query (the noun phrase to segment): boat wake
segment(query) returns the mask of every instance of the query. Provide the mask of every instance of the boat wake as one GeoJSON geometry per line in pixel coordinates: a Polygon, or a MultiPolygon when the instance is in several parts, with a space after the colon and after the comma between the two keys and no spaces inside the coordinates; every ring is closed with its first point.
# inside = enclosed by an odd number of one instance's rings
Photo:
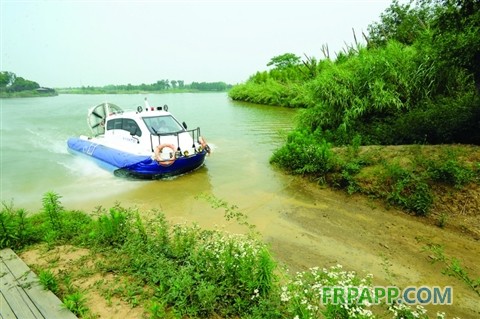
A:
{"type": "Polygon", "coordinates": [[[39,130],[34,130],[27,128],[26,131],[33,136],[28,140],[32,145],[34,149],[46,150],[50,153],[59,154],[68,154],[68,150],[65,146],[65,140],[58,137],[62,135],[58,133],[60,132],[42,130],[38,131],[39,130]]]}
{"type": "Polygon", "coordinates": [[[56,162],[67,170],[69,174],[76,176],[83,176],[92,178],[92,177],[104,179],[108,179],[111,178],[111,173],[100,167],[94,162],[90,161],[86,161],[79,156],[70,156],[56,162]]]}

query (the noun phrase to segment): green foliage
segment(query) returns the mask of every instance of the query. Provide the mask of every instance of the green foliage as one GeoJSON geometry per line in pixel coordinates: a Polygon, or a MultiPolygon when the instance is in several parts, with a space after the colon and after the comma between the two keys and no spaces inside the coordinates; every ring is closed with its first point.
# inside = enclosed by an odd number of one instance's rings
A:
{"type": "Polygon", "coordinates": [[[287,143],[279,149],[275,151],[270,159],[271,163],[275,164],[285,169],[294,174],[311,175],[322,178],[330,171],[335,164],[335,159],[332,152],[330,144],[323,139],[319,140],[310,135],[304,134],[297,131],[290,134],[287,139],[287,143]]]}
{"type": "MultiPolygon", "coordinates": [[[[421,306],[420,305],[415,308],[417,309],[411,309],[410,307],[403,304],[396,304],[389,307],[389,311],[393,313],[393,317],[391,318],[398,319],[428,319],[429,317],[426,313],[427,311],[421,306]]],[[[441,316],[437,315],[437,319],[443,319],[443,316],[441,316]]]]}
{"type": "Polygon", "coordinates": [[[61,231],[63,226],[62,217],[63,208],[60,201],[61,196],[53,192],[48,192],[44,194],[42,201],[43,205],[43,213],[47,215],[50,222],[51,229],[54,231],[59,232],[61,231]]]}
{"type": "Polygon", "coordinates": [[[300,319],[317,318],[321,317],[335,319],[362,318],[376,318],[367,305],[358,302],[353,298],[347,299],[348,307],[340,303],[336,304],[330,303],[322,293],[322,287],[368,287],[371,283],[371,274],[361,279],[355,272],[343,271],[341,264],[330,268],[321,270],[317,267],[312,268],[305,272],[300,272],[295,275],[294,278],[281,288],[281,301],[286,304],[286,308],[287,316],[291,318],[295,316],[300,319]]]}
{"type": "Polygon", "coordinates": [[[468,0],[464,1],[454,0],[440,0],[442,5],[438,7],[438,12],[433,23],[433,46],[437,53],[438,57],[444,64],[464,68],[473,74],[477,88],[477,92],[480,92],[480,37],[477,35],[480,34],[480,2],[476,0],[468,0]]]}
{"type": "Polygon", "coordinates": [[[68,88],[58,90],[62,93],[85,94],[112,94],[129,93],[152,92],[223,92],[231,88],[232,86],[223,82],[192,82],[191,84],[187,84],[182,80],[170,80],[167,79],[163,80],[159,80],[154,83],[148,84],[143,83],[136,85],[132,84],[120,85],[108,85],[101,87],[86,86],[78,88],[68,88]]]}
{"type": "MultiPolygon", "coordinates": [[[[155,259],[144,260],[143,269],[155,269],[155,277],[148,276],[142,277],[148,282],[158,283],[157,297],[164,301],[181,315],[206,316],[215,312],[219,312],[225,315],[233,315],[245,312],[257,304],[256,296],[266,296],[270,291],[274,281],[273,271],[275,267],[268,252],[259,242],[237,235],[230,235],[217,231],[204,231],[196,226],[175,225],[173,231],[168,255],[158,255],[155,259]]],[[[146,244],[135,242],[135,249],[129,248],[133,260],[137,260],[141,257],[136,255],[151,250],[150,245],[155,245],[154,242],[146,243],[147,247],[141,250],[137,246],[146,244]]]]}
{"type": "Polygon", "coordinates": [[[89,310],[87,306],[86,305],[86,299],[83,293],[76,291],[76,292],[66,295],[63,299],[63,303],[65,307],[73,313],[78,316],[84,316],[89,310]]]}
{"type": "Polygon", "coordinates": [[[349,144],[354,136],[362,134],[364,144],[454,143],[480,143],[478,124],[480,120],[480,71],[478,62],[480,49],[480,7],[479,1],[427,0],[400,4],[396,1],[382,14],[379,22],[370,25],[366,49],[358,44],[354,47],[349,47],[345,54],[338,54],[335,62],[327,58],[318,62],[313,58],[308,58],[300,63],[299,58],[290,53],[274,57],[269,64],[276,67],[269,71],[257,72],[244,84],[233,87],[229,94],[232,99],[272,105],[308,108],[299,118],[296,130],[319,136],[336,145],[349,144]]]}
{"type": "Polygon", "coordinates": [[[109,215],[105,214],[100,216],[91,234],[90,234],[94,239],[97,244],[104,246],[122,246],[125,242],[129,234],[131,219],[131,213],[117,205],[109,210],[109,215]]]}
{"type": "Polygon", "coordinates": [[[6,71],[2,71],[4,72],[0,72],[0,92],[2,91],[6,91],[6,89],[7,87],[12,85],[15,81],[16,77],[15,73],[6,71]]]}
{"type": "MultiPolygon", "coordinates": [[[[270,79],[266,79],[265,82],[256,83],[248,82],[244,84],[240,84],[233,87],[229,92],[230,97],[235,100],[240,100],[253,103],[269,105],[274,105],[288,107],[304,107],[310,104],[309,94],[304,86],[296,83],[281,83],[275,80],[270,79]]],[[[251,81],[264,81],[255,79],[251,81]]]]}
{"type": "Polygon", "coordinates": [[[27,80],[21,77],[16,77],[14,82],[9,86],[6,88],[7,92],[13,92],[28,91],[37,89],[40,87],[38,83],[33,81],[27,80]]]}
{"type": "Polygon", "coordinates": [[[454,257],[449,257],[445,255],[443,246],[435,244],[430,244],[422,248],[426,251],[433,253],[432,263],[439,262],[443,263],[445,267],[442,273],[449,276],[455,277],[463,282],[479,296],[480,296],[480,278],[475,279],[471,277],[462,265],[460,260],[454,257]]]}
{"type": "Polygon", "coordinates": [[[475,176],[475,172],[459,163],[457,155],[452,152],[444,154],[444,157],[439,160],[435,161],[431,161],[429,167],[429,173],[433,180],[441,182],[460,188],[473,180],[475,176]]]}
{"type": "Polygon", "coordinates": [[[41,270],[38,275],[39,281],[42,286],[45,290],[49,290],[56,294],[59,292],[59,285],[57,279],[56,280],[54,273],[49,270],[41,270]]]}
{"type": "Polygon", "coordinates": [[[424,216],[427,215],[433,203],[433,195],[429,185],[426,181],[426,176],[418,172],[408,170],[397,164],[386,164],[386,172],[384,182],[388,188],[388,192],[386,198],[391,203],[398,205],[416,213],[418,215],[424,216]]]}
{"type": "Polygon", "coordinates": [[[417,1],[418,7],[412,6],[412,1],[408,3],[399,4],[398,0],[394,0],[391,4],[380,17],[380,21],[372,23],[368,28],[369,37],[368,42],[368,46],[380,46],[384,45],[390,40],[395,40],[408,45],[413,44],[417,39],[421,37],[423,32],[427,31],[434,15],[434,8],[429,4],[433,1],[417,1]]]}
{"type": "Polygon", "coordinates": [[[281,69],[292,67],[299,64],[300,62],[300,57],[299,57],[292,53],[286,53],[281,55],[273,57],[267,65],[268,66],[272,66],[272,64],[274,68],[281,69]]]}
{"type": "Polygon", "coordinates": [[[231,86],[227,84],[224,82],[192,82],[189,87],[191,89],[201,91],[213,91],[222,92],[228,90],[231,86]]]}
{"type": "Polygon", "coordinates": [[[4,71],[0,73],[0,97],[20,97],[43,96],[47,96],[58,95],[54,89],[46,88],[42,88],[42,90],[36,90],[40,88],[40,86],[38,83],[18,76],[12,72],[4,71]]]}
{"type": "Polygon", "coordinates": [[[27,216],[25,209],[14,209],[13,205],[8,205],[4,202],[2,209],[0,212],[0,249],[8,247],[14,249],[22,248],[27,245],[32,244],[40,240],[38,233],[34,228],[31,221],[27,216]]]}
{"type": "Polygon", "coordinates": [[[0,240],[1,248],[9,247],[14,245],[15,241],[18,239],[17,234],[17,230],[13,221],[12,214],[8,212],[4,208],[0,214],[0,226],[1,236],[0,240]]]}
{"type": "Polygon", "coordinates": [[[153,319],[162,319],[167,317],[166,314],[167,316],[165,309],[165,305],[156,301],[152,301],[151,305],[149,308],[150,318],[153,319]]]}

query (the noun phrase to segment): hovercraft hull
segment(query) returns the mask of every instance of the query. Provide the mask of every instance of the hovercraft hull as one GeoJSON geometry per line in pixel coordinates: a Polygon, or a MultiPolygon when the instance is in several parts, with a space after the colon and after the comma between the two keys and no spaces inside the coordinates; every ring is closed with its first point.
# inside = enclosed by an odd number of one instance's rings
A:
{"type": "Polygon", "coordinates": [[[187,156],[183,156],[176,159],[168,165],[164,164],[162,165],[153,159],[151,155],[137,155],[116,149],[97,143],[93,140],[78,138],[71,138],[66,142],[70,151],[91,157],[102,167],[113,171],[116,176],[120,176],[147,179],[160,179],[180,175],[196,169],[203,165],[206,154],[206,150],[187,156]]]}

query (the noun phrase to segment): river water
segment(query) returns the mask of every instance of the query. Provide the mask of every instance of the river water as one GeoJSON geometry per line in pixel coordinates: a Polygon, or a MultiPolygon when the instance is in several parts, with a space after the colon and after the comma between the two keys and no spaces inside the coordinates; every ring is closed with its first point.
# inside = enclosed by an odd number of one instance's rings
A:
{"type": "Polygon", "coordinates": [[[179,207],[186,199],[189,203],[192,197],[204,192],[230,200],[235,199],[235,194],[244,193],[275,192],[282,188],[283,175],[273,169],[268,162],[270,154],[280,143],[281,132],[292,128],[294,110],[264,106],[249,105],[231,101],[225,93],[205,93],[201,94],[93,95],[62,95],[55,97],[10,99],[1,100],[2,129],[1,148],[2,163],[1,196],[2,201],[14,201],[15,205],[33,210],[41,207],[41,196],[48,191],[53,191],[61,195],[64,206],[87,209],[100,205],[107,205],[117,201],[123,204],[167,208],[169,203],[174,203],[179,207]],[[200,125],[202,133],[214,150],[203,168],[189,174],[169,180],[153,181],[134,181],[121,179],[98,167],[87,159],[74,156],[67,152],[66,141],[68,137],[89,133],[86,121],[87,108],[106,101],[116,104],[127,110],[143,104],[144,97],[148,98],[151,105],[169,105],[169,111],[181,121],[185,121],[190,129],[200,125]]]}
{"type": "Polygon", "coordinates": [[[126,110],[142,105],[145,95],[62,95],[55,97],[11,99],[0,100],[1,114],[1,201],[35,212],[41,208],[41,198],[46,191],[60,193],[62,203],[66,208],[93,212],[98,205],[107,208],[117,203],[125,207],[133,207],[143,214],[148,214],[152,210],[162,210],[171,222],[195,222],[204,227],[224,227],[229,231],[246,231],[234,221],[226,221],[221,210],[212,208],[209,203],[197,197],[202,194],[212,195],[238,207],[248,218],[248,222],[255,225],[279,262],[292,270],[304,270],[309,267],[326,267],[338,264],[362,274],[372,273],[376,285],[417,286],[452,286],[454,290],[454,304],[449,306],[428,306],[432,318],[438,310],[446,312],[449,317],[480,318],[480,305],[477,295],[462,281],[442,274],[442,264],[433,264],[423,248],[430,243],[443,245],[446,256],[458,258],[464,268],[474,279],[478,272],[478,259],[480,248],[477,241],[447,228],[443,229],[391,208],[387,210],[377,202],[320,187],[299,177],[289,176],[268,164],[272,151],[281,145],[285,132],[292,128],[296,111],[289,109],[232,102],[225,93],[206,93],[202,94],[147,94],[151,105],[169,105],[169,111],[191,128],[199,126],[213,150],[203,167],[186,175],[167,180],[135,181],[119,178],[85,158],[67,153],[66,141],[69,137],[89,133],[86,122],[87,108],[106,101],[116,104],[126,110]]]}

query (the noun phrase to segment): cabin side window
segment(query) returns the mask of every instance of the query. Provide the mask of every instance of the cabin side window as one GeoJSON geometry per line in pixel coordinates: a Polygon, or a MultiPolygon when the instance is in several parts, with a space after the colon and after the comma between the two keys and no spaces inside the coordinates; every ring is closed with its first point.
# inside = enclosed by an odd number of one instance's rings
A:
{"type": "Polygon", "coordinates": [[[142,134],[142,132],[138,125],[134,120],[130,119],[113,119],[108,121],[107,122],[107,130],[115,130],[119,129],[124,130],[130,133],[140,137],[142,134]]]}
{"type": "Polygon", "coordinates": [[[139,138],[142,134],[142,133],[138,125],[134,120],[130,119],[123,119],[122,125],[122,129],[125,130],[129,132],[133,135],[139,136],[139,138]]]}

